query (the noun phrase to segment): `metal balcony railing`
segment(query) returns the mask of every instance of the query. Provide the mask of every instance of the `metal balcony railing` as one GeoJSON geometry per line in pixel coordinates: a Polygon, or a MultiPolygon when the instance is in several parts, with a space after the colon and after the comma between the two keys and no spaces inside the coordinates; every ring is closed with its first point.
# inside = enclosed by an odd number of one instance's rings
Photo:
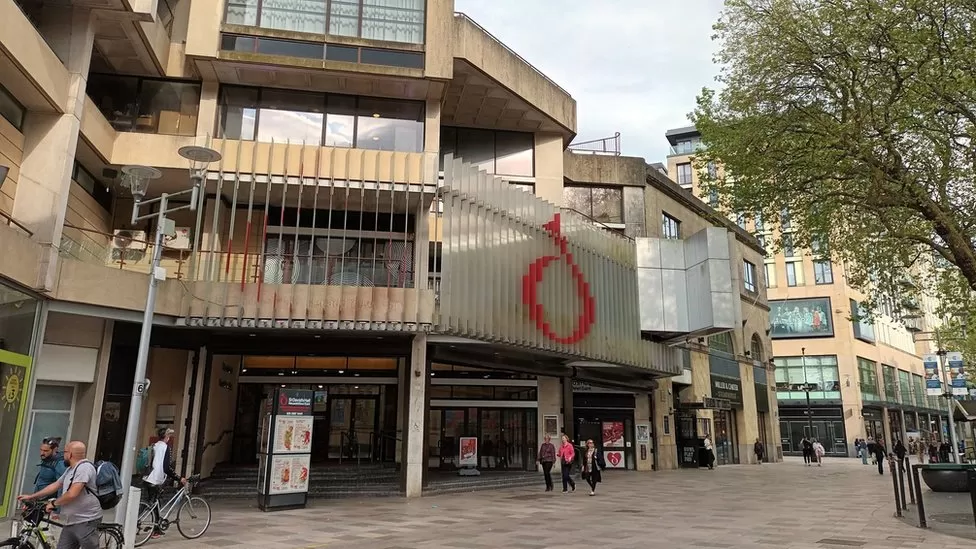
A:
{"type": "Polygon", "coordinates": [[[4,212],[0,211],[0,218],[5,224],[9,226],[13,226],[22,231],[29,237],[33,236],[33,232],[25,226],[16,220],[8,214],[4,212]]]}
{"type": "Polygon", "coordinates": [[[617,156],[621,155],[621,136],[620,132],[616,132],[613,136],[604,138],[574,143],[571,143],[568,148],[572,152],[578,154],[587,154],[617,156]]]}

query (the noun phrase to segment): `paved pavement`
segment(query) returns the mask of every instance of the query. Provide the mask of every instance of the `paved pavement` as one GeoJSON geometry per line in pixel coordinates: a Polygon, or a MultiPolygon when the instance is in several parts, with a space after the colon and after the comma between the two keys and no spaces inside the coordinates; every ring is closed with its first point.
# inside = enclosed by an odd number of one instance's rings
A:
{"type": "Polygon", "coordinates": [[[146,549],[278,548],[283,549],[398,549],[599,547],[603,549],[645,548],[688,549],[704,548],[837,549],[856,547],[973,549],[972,541],[916,528],[894,518],[891,477],[878,475],[875,468],[850,459],[828,459],[823,467],[806,467],[798,460],[789,458],[786,463],[719,467],[713,471],[670,471],[657,473],[607,472],[595,498],[581,487],[573,494],[543,494],[541,474],[539,490],[520,489],[427,497],[416,500],[397,498],[320,501],[303,510],[264,513],[247,504],[213,502],[214,521],[209,531],[197,541],[183,540],[173,527],[163,539],[148,542],[146,549]]]}

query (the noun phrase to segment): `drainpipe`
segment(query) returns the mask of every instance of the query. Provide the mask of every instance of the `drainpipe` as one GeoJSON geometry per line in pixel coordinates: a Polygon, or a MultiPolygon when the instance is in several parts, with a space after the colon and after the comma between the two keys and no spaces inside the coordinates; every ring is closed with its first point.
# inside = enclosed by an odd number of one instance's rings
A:
{"type": "Polygon", "coordinates": [[[652,471],[658,471],[658,446],[659,448],[658,438],[662,434],[658,432],[656,421],[655,404],[652,391],[646,396],[649,400],[650,414],[650,422],[652,434],[651,441],[652,467],[652,471]]]}

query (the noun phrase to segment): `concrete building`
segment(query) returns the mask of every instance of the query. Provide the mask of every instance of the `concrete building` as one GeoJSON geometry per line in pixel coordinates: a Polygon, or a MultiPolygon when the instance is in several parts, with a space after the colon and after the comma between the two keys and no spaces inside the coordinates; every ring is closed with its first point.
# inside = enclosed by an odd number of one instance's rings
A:
{"type": "MultiPolygon", "coordinates": [[[[848,285],[843,265],[812,251],[789,245],[790,220],[788,211],[775,220],[758,219],[747,212],[728,215],[742,228],[756,235],[768,251],[756,270],[768,291],[773,358],[776,364],[775,381],[784,454],[799,454],[799,441],[806,435],[821,439],[829,455],[848,456],[856,454],[851,442],[857,438],[880,437],[889,440],[948,435],[945,401],[925,395],[922,356],[936,350],[923,334],[936,328],[935,303],[927,298],[919,302],[894,296],[881,300],[884,305],[872,322],[863,315],[860,303],[867,299],[864,293],[848,285]],[[786,233],[784,248],[777,252],[772,244],[774,239],[786,233]]],[[[695,167],[694,154],[703,146],[700,133],[692,126],[666,131],[671,148],[666,164],[669,175],[704,202],[718,204],[718,197],[700,184],[700,170],[721,170],[722,166],[695,167]]],[[[906,272],[905,284],[914,284],[906,272]]]]}
{"type": "MultiPolygon", "coordinates": [[[[268,445],[269,408],[279,389],[307,393],[308,436],[289,466],[321,471],[369,464],[389,473],[400,493],[416,497],[435,480],[463,466],[535,472],[537,447],[545,434],[595,439],[613,466],[642,470],[676,465],[672,440],[678,427],[667,379],[685,372],[677,340],[725,334],[730,374],[747,346],[740,339],[731,265],[741,234],[695,218],[703,213],[689,208],[683,244],[699,264],[663,264],[650,249],[678,250],[650,231],[590,209],[585,216],[567,204],[565,150],[576,134],[576,101],[564,90],[445,0],[239,1],[168,0],[51,5],[35,0],[0,0],[0,220],[0,347],[4,384],[0,453],[5,460],[2,514],[10,511],[11,495],[32,480],[37,445],[47,435],[87,441],[96,458],[120,462],[135,378],[140,328],[150,270],[159,282],[148,365],[148,381],[138,440],[148,444],[157,428],[173,427],[178,470],[210,477],[225,466],[253,474],[281,464],[268,445]],[[155,199],[192,188],[188,168],[203,169],[198,194],[174,196],[166,223],[133,219],[133,173],[157,173],[138,209],[151,214],[155,199]],[[192,167],[178,151],[189,146],[213,148],[220,160],[192,167]],[[693,276],[695,271],[724,269],[714,280],[693,276]],[[705,304],[689,314],[691,294],[705,304]]],[[[748,460],[747,441],[756,431],[750,370],[741,375],[743,413],[729,411],[723,429],[740,432],[729,460],[748,460]]],[[[639,175],[620,207],[631,213],[634,196],[651,208],[639,175]]],[[[709,390],[703,377],[683,399],[703,407],[709,390]]],[[[293,484],[279,493],[302,493],[309,488],[293,484]]]]}

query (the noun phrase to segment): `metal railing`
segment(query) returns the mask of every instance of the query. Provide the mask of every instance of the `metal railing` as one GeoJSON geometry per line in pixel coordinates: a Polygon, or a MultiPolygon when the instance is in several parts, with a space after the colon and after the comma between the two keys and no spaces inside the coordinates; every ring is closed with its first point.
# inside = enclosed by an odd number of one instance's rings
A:
{"type": "Polygon", "coordinates": [[[392,456],[395,452],[396,443],[402,439],[396,432],[388,431],[377,432],[370,430],[351,429],[340,432],[340,442],[339,463],[341,464],[345,461],[356,461],[357,465],[361,464],[364,460],[368,462],[378,462],[389,461],[386,456],[392,456]]]}
{"type": "Polygon", "coordinates": [[[462,12],[455,12],[454,15],[457,18],[463,19],[470,23],[499,44],[508,52],[549,83],[563,93],[569,96],[569,92],[564,89],[555,82],[509,47],[503,42],[489,32],[468,16],[462,12]]]}
{"type": "Polygon", "coordinates": [[[28,228],[16,220],[8,214],[4,212],[0,211],[0,219],[3,219],[8,226],[13,226],[17,228],[26,233],[28,237],[33,237],[33,232],[28,228]]]}
{"type": "Polygon", "coordinates": [[[619,156],[621,153],[621,136],[620,132],[616,132],[613,136],[609,137],[579,142],[571,143],[567,148],[572,152],[578,154],[591,154],[598,155],[619,156]]]}

